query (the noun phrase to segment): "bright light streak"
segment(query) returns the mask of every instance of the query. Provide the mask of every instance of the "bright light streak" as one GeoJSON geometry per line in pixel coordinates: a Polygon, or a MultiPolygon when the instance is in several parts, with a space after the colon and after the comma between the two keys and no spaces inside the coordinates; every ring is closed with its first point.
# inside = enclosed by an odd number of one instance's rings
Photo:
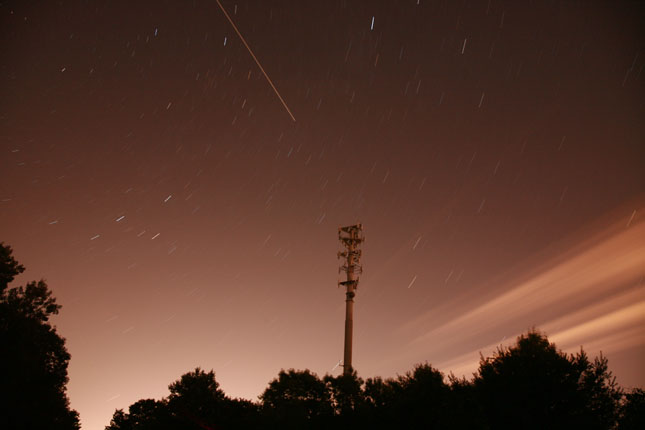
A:
{"type": "MultiPolygon", "coordinates": [[[[642,329],[645,325],[645,302],[642,291],[635,289],[621,296],[603,308],[610,308],[616,305],[621,306],[617,310],[611,311],[600,309],[595,305],[573,315],[557,319],[540,327],[549,337],[550,341],[555,343],[558,348],[569,353],[576,353],[582,345],[586,351],[601,351],[614,353],[645,344],[645,333],[642,329]],[[578,324],[570,325],[572,321],[581,317],[590,319],[578,324]],[[558,332],[558,327],[568,327],[558,332]],[[599,315],[595,312],[607,312],[599,315]]],[[[479,362],[478,357],[480,352],[485,356],[491,356],[500,345],[509,346],[513,344],[520,333],[518,332],[497,343],[491,343],[437,364],[438,368],[446,372],[451,371],[457,375],[467,375],[476,371],[479,362]]]]}
{"type": "Polygon", "coordinates": [[[566,300],[575,301],[579,296],[590,297],[609,291],[614,287],[638,278],[644,274],[645,262],[645,221],[633,226],[586,250],[516,286],[509,289],[504,293],[422,336],[418,341],[448,332],[477,328],[484,331],[512,319],[559,304],[566,300]]]}
{"type": "Polygon", "coordinates": [[[290,116],[294,123],[296,120],[291,111],[264,69],[256,57],[244,38],[241,34],[237,27],[222,5],[220,0],[216,0],[220,8],[236,32],[254,60],[258,66],[273,89],[275,93],[290,116]]]}
{"type": "MultiPolygon", "coordinates": [[[[508,281],[499,294],[419,335],[408,344],[409,352],[435,357],[434,363],[439,369],[453,372],[457,375],[469,374],[477,369],[479,353],[489,357],[500,344],[511,345],[520,334],[533,326],[546,333],[559,349],[572,353],[578,351],[582,345],[586,351],[616,352],[645,344],[645,292],[642,287],[645,271],[645,220],[633,221],[627,229],[623,221],[598,234],[604,239],[584,244],[561,256],[558,261],[540,272],[516,282],[508,281]],[[505,334],[505,339],[493,342],[493,334],[505,334]]],[[[418,329],[431,322],[436,308],[405,325],[403,331],[418,329]]]]}

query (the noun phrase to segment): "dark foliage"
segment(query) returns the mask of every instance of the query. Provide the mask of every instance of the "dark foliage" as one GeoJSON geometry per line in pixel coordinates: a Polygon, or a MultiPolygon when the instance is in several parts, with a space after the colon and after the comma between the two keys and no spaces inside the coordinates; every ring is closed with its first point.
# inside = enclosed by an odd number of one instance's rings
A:
{"type": "Polygon", "coordinates": [[[25,268],[14,259],[12,255],[12,248],[0,242],[0,294],[3,294],[11,281],[20,273],[24,272],[25,268]]]}
{"type": "Polygon", "coordinates": [[[373,378],[366,381],[364,390],[366,406],[363,411],[364,419],[375,426],[380,425],[399,428],[443,428],[448,424],[447,407],[449,402],[450,388],[444,381],[444,375],[427,364],[417,365],[413,371],[394,379],[373,378]]]}
{"type": "Polygon", "coordinates": [[[628,429],[643,428],[643,409],[645,402],[645,391],[637,389],[624,396],[608,369],[606,358],[602,356],[590,361],[582,349],[578,354],[568,355],[561,352],[542,333],[530,331],[518,338],[516,344],[508,348],[501,348],[491,357],[481,359],[479,370],[472,381],[451,375],[447,378],[428,364],[417,365],[412,371],[396,378],[370,378],[364,381],[356,374],[319,377],[310,371],[282,370],[261,395],[259,403],[230,399],[220,390],[213,373],[197,369],[169,386],[171,394],[161,401],[143,400],[132,405],[129,412],[116,411],[108,430],[141,429],[223,429],[246,428],[279,429],[367,429],[381,428],[421,429],[549,429],[568,428],[603,429],[628,429]]]}
{"type": "Polygon", "coordinates": [[[160,401],[150,400],[141,400],[130,406],[128,413],[121,410],[116,410],[110,424],[105,430],[180,430],[254,429],[259,427],[259,415],[258,406],[248,401],[228,398],[219,387],[213,371],[205,372],[198,367],[193,371],[185,374],[177,381],[169,385],[170,395],[160,401]]]}
{"type": "Polygon", "coordinates": [[[464,378],[458,378],[451,374],[448,379],[450,387],[449,407],[446,412],[447,415],[446,420],[450,425],[449,427],[455,429],[470,429],[485,428],[483,416],[483,407],[479,400],[473,383],[464,378]]]}
{"type": "Polygon", "coordinates": [[[621,405],[618,430],[633,430],[645,428],[645,390],[637,388],[626,394],[621,405]]]}
{"type": "Polygon", "coordinates": [[[333,415],[330,393],[325,383],[309,370],[299,371],[291,369],[287,371],[282,370],[276,379],[270,382],[268,387],[260,397],[262,404],[262,413],[267,423],[271,423],[274,428],[294,429],[306,427],[311,428],[326,428],[329,424],[333,415]]]}
{"type": "Polygon", "coordinates": [[[529,429],[568,429],[572,428],[601,429],[613,428],[617,419],[616,411],[621,394],[607,368],[607,361],[602,357],[591,363],[583,351],[576,355],[568,356],[560,351],[543,335],[535,331],[519,337],[516,345],[510,348],[500,348],[491,358],[481,359],[478,373],[474,381],[477,397],[483,408],[484,422],[487,428],[512,429],[518,428],[529,429]]]}
{"type": "Polygon", "coordinates": [[[585,352],[582,350],[573,358],[581,372],[578,390],[581,396],[580,402],[582,406],[580,411],[579,422],[584,422],[587,429],[603,429],[615,427],[619,417],[621,399],[624,395],[608,368],[608,360],[602,354],[598,357],[594,358],[593,362],[589,361],[585,352]]]}
{"type": "Polygon", "coordinates": [[[144,400],[140,400],[130,406],[128,414],[121,410],[117,410],[114,414],[110,424],[106,429],[115,430],[160,430],[173,428],[172,418],[168,411],[166,401],[156,401],[149,398],[144,400]]]}
{"type": "Polygon", "coordinates": [[[11,248],[0,243],[0,345],[2,345],[1,362],[0,390],[3,397],[0,402],[0,428],[13,429],[78,429],[79,425],[77,412],[70,409],[66,391],[66,385],[68,381],[67,368],[70,356],[65,347],[65,341],[49,323],[49,318],[61,309],[44,281],[30,282],[24,287],[8,288],[8,284],[25,269],[13,257],[11,248]]]}
{"type": "Polygon", "coordinates": [[[363,420],[367,404],[366,403],[362,387],[364,383],[354,370],[351,374],[334,377],[330,375],[326,375],[323,380],[329,392],[332,408],[334,412],[333,423],[333,427],[339,429],[360,427],[363,420]]]}
{"type": "Polygon", "coordinates": [[[215,379],[214,372],[205,372],[198,368],[195,371],[182,375],[181,379],[169,385],[170,394],[166,401],[169,410],[177,422],[184,428],[208,428],[210,424],[219,422],[223,413],[225,396],[215,379]]]}

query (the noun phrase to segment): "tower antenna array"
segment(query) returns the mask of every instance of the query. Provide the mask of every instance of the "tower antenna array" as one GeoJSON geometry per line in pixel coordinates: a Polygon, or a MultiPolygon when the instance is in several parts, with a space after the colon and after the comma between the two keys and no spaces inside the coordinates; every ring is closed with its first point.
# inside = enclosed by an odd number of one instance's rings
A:
{"type": "Polygon", "coordinates": [[[338,258],[343,258],[342,266],[339,269],[339,273],[343,270],[346,274],[346,280],[337,283],[346,287],[346,310],[345,325],[343,374],[348,375],[353,372],[352,361],[353,312],[354,296],[358,285],[359,279],[358,275],[362,273],[362,266],[359,264],[362,252],[358,247],[365,241],[363,234],[361,223],[355,225],[344,227],[339,227],[338,231],[339,239],[344,250],[338,252],[338,258]]]}

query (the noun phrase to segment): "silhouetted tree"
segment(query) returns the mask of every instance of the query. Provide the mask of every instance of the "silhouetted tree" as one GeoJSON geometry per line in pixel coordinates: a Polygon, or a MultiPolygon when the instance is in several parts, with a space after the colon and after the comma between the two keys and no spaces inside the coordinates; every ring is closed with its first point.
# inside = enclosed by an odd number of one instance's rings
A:
{"type": "Polygon", "coordinates": [[[8,284],[25,269],[12,257],[12,248],[0,243],[0,345],[2,345],[1,361],[0,389],[3,398],[0,402],[0,427],[8,429],[79,429],[78,415],[76,411],[70,409],[66,391],[66,385],[68,381],[67,368],[70,356],[65,347],[65,341],[49,323],[49,318],[58,313],[60,308],[44,280],[29,283],[24,287],[8,288],[8,284]]]}
{"type": "Polygon", "coordinates": [[[262,426],[260,414],[259,405],[246,399],[228,399],[227,404],[227,410],[225,423],[227,426],[222,428],[247,430],[266,428],[262,426]]]}
{"type": "Polygon", "coordinates": [[[446,421],[450,389],[444,381],[441,373],[426,363],[415,366],[413,371],[394,379],[370,378],[365,382],[366,416],[365,420],[370,422],[374,426],[382,425],[395,428],[423,428],[428,429],[443,428],[449,425],[446,421]]]}
{"type": "Polygon", "coordinates": [[[620,395],[606,366],[606,361],[602,358],[590,363],[583,351],[576,355],[569,356],[556,349],[554,344],[549,343],[548,338],[535,330],[518,337],[517,344],[509,348],[499,348],[492,358],[481,358],[479,372],[474,381],[479,401],[482,406],[488,428],[511,429],[519,428],[528,429],[612,428],[615,423],[615,408],[620,395]]]}
{"type": "Polygon", "coordinates": [[[571,358],[580,373],[578,390],[581,395],[584,407],[581,413],[581,422],[584,422],[587,429],[606,429],[615,427],[619,418],[620,404],[623,394],[608,368],[608,359],[601,354],[592,361],[589,360],[582,347],[580,352],[571,358]]]}
{"type": "Polygon", "coordinates": [[[443,428],[447,427],[446,416],[448,406],[449,387],[444,381],[443,374],[426,363],[421,365],[416,365],[413,371],[408,373],[403,377],[399,377],[399,382],[402,388],[402,395],[398,398],[395,406],[400,420],[401,428],[416,428],[421,427],[427,429],[443,428]]]}
{"type": "Polygon", "coordinates": [[[3,294],[7,288],[9,283],[20,273],[24,272],[25,268],[14,259],[12,253],[12,248],[6,245],[2,242],[0,242],[0,294],[3,294]]]}
{"type": "Polygon", "coordinates": [[[481,406],[477,398],[474,383],[468,380],[464,377],[458,378],[451,373],[448,378],[450,387],[449,406],[446,411],[446,421],[451,424],[448,426],[453,429],[480,429],[485,428],[481,406]]]}
{"type": "Polygon", "coordinates": [[[160,401],[152,400],[141,400],[130,406],[128,414],[121,410],[116,410],[109,425],[105,430],[180,430],[253,429],[259,427],[259,413],[256,405],[248,401],[228,398],[220,388],[213,371],[206,372],[198,368],[183,375],[176,381],[169,385],[170,395],[160,401]]]}
{"type": "Polygon", "coordinates": [[[262,411],[266,425],[275,428],[326,428],[330,422],[333,412],[330,393],[326,384],[313,373],[308,370],[300,371],[291,369],[287,371],[281,370],[277,378],[272,381],[260,397],[262,404],[262,411]]]}
{"type": "Polygon", "coordinates": [[[140,400],[130,406],[127,414],[122,410],[117,410],[114,414],[110,424],[106,428],[106,430],[160,430],[173,429],[173,420],[167,408],[167,404],[164,400],[158,401],[151,399],[140,400]]]}
{"type": "Polygon", "coordinates": [[[327,385],[330,394],[331,402],[334,412],[334,428],[356,428],[361,423],[361,415],[365,408],[365,400],[362,387],[364,383],[362,379],[358,377],[357,373],[354,369],[351,374],[346,375],[344,374],[334,377],[330,375],[326,375],[323,380],[327,385]]]}
{"type": "Polygon", "coordinates": [[[402,395],[402,387],[399,380],[391,379],[393,378],[384,379],[380,377],[375,377],[366,379],[364,388],[365,406],[363,414],[364,420],[372,426],[381,424],[392,427],[397,421],[396,412],[397,399],[402,395]]]}
{"type": "Polygon", "coordinates": [[[645,390],[637,388],[628,393],[626,393],[620,408],[620,413],[618,429],[621,430],[642,430],[645,426],[645,390]]]}
{"type": "Polygon", "coordinates": [[[222,421],[226,396],[220,388],[213,371],[205,372],[199,368],[182,375],[180,379],[169,385],[170,394],[167,400],[169,410],[185,428],[208,428],[222,421]]]}

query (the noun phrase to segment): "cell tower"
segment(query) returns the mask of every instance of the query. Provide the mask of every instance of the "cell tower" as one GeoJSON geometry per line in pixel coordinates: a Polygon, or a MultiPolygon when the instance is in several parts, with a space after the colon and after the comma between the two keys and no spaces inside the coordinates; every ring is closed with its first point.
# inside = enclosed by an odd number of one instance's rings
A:
{"type": "Polygon", "coordinates": [[[345,327],[343,373],[347,375],[352,373],[352,345],[353,323],[353,308],[355,292],[359,281],[358,275],[362,273],[362,266],[359,264],[362,252],[358,247],[365,240],[362,230],[362,224],[358,224],[345,227],[339,227],[338,233],[341,244],[344,248],[344,251],[338,251],[338,258],[344,258],[345,260],[339,269],[339,273],[343,270],[346,274],[346,281],[340,281],[337,285],[346,287],[346,310],[345,327]]]}

